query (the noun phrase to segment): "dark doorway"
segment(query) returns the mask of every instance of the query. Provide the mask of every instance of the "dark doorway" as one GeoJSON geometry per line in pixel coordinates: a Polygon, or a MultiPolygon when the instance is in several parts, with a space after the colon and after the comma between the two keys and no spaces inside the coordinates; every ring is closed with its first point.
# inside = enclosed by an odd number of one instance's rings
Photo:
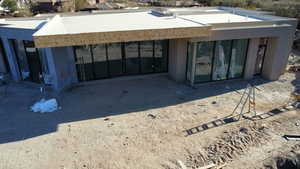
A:
{"type": "Polygon", "coordinates": [[[31,41],[23,41],[24,45],[24,47],[27,58],[30,74],[30,78],[32,82],[38,83],[42,83],[41,82],[42,71],[41,64],[38,52],[36,48],[34,47],[34,43],[31,41]]]}
{"type": "Polygon", "coordinates": [[[33,41],[10,40],[11,45],[13,46],[17,61],[18,66],[22,80],[29,81],[37,83],[41,83],[42,71],[41,63],[39,55],[37,50],[34,46],[34,45],[33,41]]]}
{"type": "Polygon", "coordinates": [[[255,67],[255,75],[260,75],[262,73],[264,61],[266,53],[268,41],[268,38],[261,38],[260,41],[257,53],[257,55],[255,67]]]}

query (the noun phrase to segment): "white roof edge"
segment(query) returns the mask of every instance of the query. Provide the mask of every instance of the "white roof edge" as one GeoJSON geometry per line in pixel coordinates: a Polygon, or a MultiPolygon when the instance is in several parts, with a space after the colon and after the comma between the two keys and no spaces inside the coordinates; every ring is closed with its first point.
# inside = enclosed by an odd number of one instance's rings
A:
{"type": "Polygon", "coordinates": [[[53,32],[51,31],[60,30],[58,31],[62,33],[62,34],[67,33],[66,29],[62,22],[62,17],[61,19],[60,15],[56,15],[46,23],[43,27],[33,34],[33,36],[39,36],[48,35],[48,32],[53,32]]]}

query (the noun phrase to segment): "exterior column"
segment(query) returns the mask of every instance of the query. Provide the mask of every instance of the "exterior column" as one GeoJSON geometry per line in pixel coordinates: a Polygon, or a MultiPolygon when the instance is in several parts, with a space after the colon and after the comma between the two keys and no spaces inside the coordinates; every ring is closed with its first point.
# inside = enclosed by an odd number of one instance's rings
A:
{"type": "Polygon", "coordinates": [[[186,78],[186,74],[187,58],[187,44],[188,40],[186,39],[173,39],[169,41],[169,76],[174,80],[177,82],[185,82],[186,78]]]}
{"type": "Polygon", "coordinates": [[[15,81],[20,81],[21,79],[20,72],[19,74],[19,69],[16,56],[12,45],[7,38],[2,38],[3,46],[6,53],[7,58],[11,72],[12,78],[15,81]]]}
{"type": "Polygon", "coordinates": [[[51,84],[54,89],[57,89],[58,87],[57,73],[56,70],[54,58],[52,51],[52,49],[50,48],[44,48],[44,50],[48,66],[48,69],[49,71],[51,84]]]}
{"type": "Polygon", "coordinates": [[[244,74],[244,79],[249,79],[253,78],[253,76],[255,72],[255,67],[256,63],[257,55],[259,44],[259,38],[252,38],[254,39],[250,39],[248,47],[247,56],[245,67],[244,74]]]}
{"type": "Polygon", "coordinates": [[[280,36],[282,37],[276,37],[270,38],[268,44],[264,62],[263,65],[262,76],[267,79],[270,80],[276,80],[279,78],[286,66],[287,60],[289,55],[290,49],[289,36],[284,36],[286,37],[280,36]]]}
{"type": "Polygon", "coordinates": [[[55,91],[60,91],[68,87],[73,84],[78,82],[75,64],[75,61],[73,52],[72,47],[57,47],[55,48],[46,48],[45,51],[48,63],[48,66],[51,79],[51,83],[55,91]]]}

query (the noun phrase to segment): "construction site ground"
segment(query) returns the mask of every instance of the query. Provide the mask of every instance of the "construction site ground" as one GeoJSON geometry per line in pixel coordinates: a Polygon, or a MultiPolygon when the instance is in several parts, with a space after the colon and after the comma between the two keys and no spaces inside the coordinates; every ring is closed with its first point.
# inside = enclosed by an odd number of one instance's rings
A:
{"type": "Polygon", "coordinates": [[[289,141],[282,136],[287,135],[300,135],[300,121],[299,110],[294,106],[285,106],[290,99],[290,95],[300,84],[300,74],[290,73],[285,73],[278,81],[268,81],[258,77],[249,81],[243,80],[226,81],[200,85],[193,88],[185,84],[180,84],[168,79],[167,75],[141,77],[132,79],[112,80],[79,85],[63,92],[59,95],[50,93],[45,96],[47,99],[55,97],[61,107],[58,111],[43,114],[30,112],[30,106],[43,97],[40,93],[40,88],[25,84],[11,84],[0,87],[0,169],[7,169],[108,169],[193,169],[212,164],[228,169],[265,168],[276,168],[276,158],[292,153],[296,154],[300,147],[300,141],[289,141]],[[229,116],[238,102],[248,83],[256,85],[256,109],[259,116],[252,118],[252,113],[238,121],[232,121],[229,116]]]}

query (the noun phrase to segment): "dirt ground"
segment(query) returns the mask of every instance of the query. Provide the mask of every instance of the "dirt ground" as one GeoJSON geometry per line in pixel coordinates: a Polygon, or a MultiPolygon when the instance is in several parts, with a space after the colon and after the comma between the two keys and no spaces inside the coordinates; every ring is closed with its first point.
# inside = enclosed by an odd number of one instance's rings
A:
{"type": "MultiPolygon", "coordinates": [[[[38,87],[21,84],[12,84],[0,87],[0,169],[39,169],[43,168],[58,169],[192,169],[213,163],[219,165],[226,164],[223,168],[231,169],[236,168],[271,168],[273,159],[285,153],[300,150],[299,142],[286,140],[282,136],[286,134],[299,134],[300,124],[299,109],[290,106],[282,108],[288,101],[291,93],[300,83],[300,76],[293,73],[286,73],[277,81],[267,81],[260,78],[256,78],[250,81],[238,80],[219,83],[202,85],[192,88],[186,85],[173,82],[163,75],[159,76],[149,76],[135,79],[113,80],[104,83],[99,82],[78,86],[68,90],[59,95],[48,93],[47,98],[56,97],[62,109],[55,112],[42,114],[30,112],[30,106],[42,97],[38,87]],[[256,118],[242,119],[236,122],[227,117],[232,113],[248,83],[256,85],[256,111],[260,115],[256,118]]],[[[252,117],[250,113],[248,117],[252,117]]]]}

